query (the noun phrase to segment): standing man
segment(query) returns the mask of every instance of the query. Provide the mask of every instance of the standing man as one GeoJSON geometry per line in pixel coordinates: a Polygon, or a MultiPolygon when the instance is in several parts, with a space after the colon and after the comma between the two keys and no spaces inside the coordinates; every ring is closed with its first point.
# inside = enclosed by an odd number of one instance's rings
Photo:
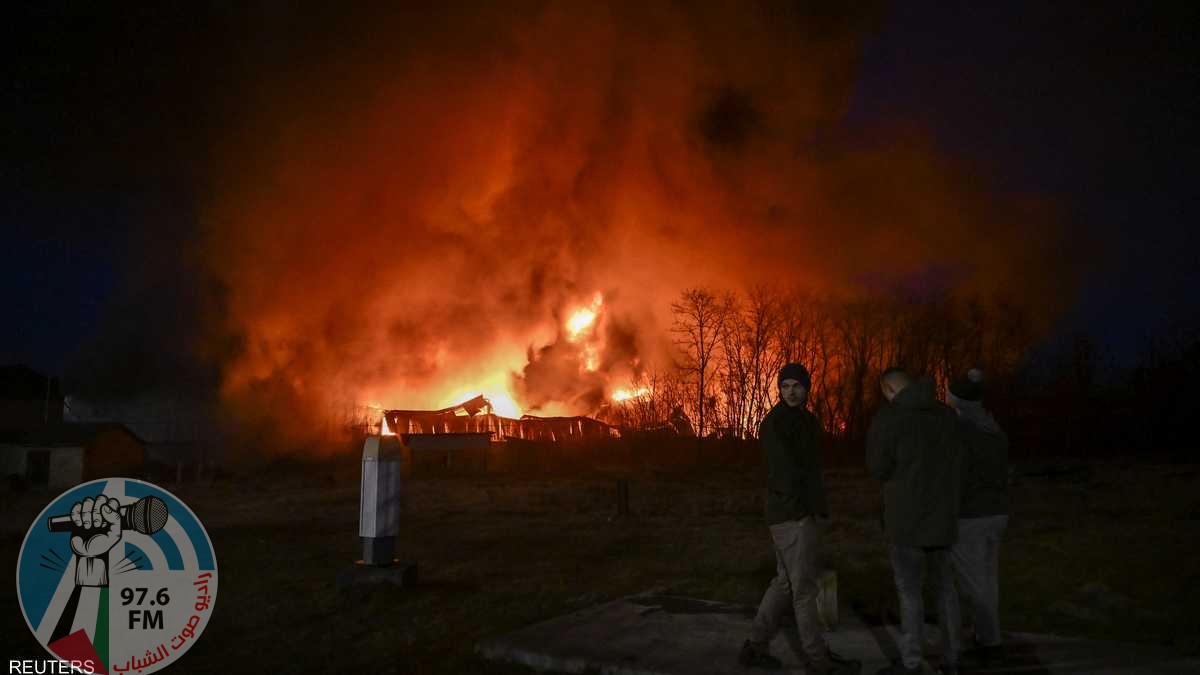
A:
{"type": "Polygon", "coordinates": [[[1008,482],[1008,439],[989,412],[982,407],[983,372],[972,368],[967,374],[951,383],[946,400],[959,416],[961,433],[966,442],[962,493],[958,526],[958,541],[950,548],[950,560],[961,590],[969,598],[974,610],[977,647],[963,655],[982,665],[991,665],[1003,659],[1004,652],[998,618],[998,553],[1001,539],[1009,521],[1008,482]]]}
{"type": "Polygon", "coordinates": [[[744,643],[738,660],[744,667],[781,668],[781,661],[769,653],[769,644],[779,631],[779,619],[787,611],[794,612],[801,643],[807,659],[806,673],[858,674],[861,662],[843,659],[829,651],[823,636],[817,606],[821,537],[829,514],[820,463],[821,427],[815,416],[805,408],[811,381],[808,371],[800,363],[788,363],[778,373],[779,402],[769,412],[760,425],[759,436],[767,460],[768,486],[766,498],[766,515],[776,555],[777,571],[763,597],[752,627],[750,639],[744,643]]]}
{"type": "Polygon", "coordinates": [[[923,588],[927,563],[936,591],[939,623],[944,637],[942,673],[957,674],[961,621],[956,590],[949,567],[949,547],[956,542],[960,487],[961,445],[955,412],[935,398],[933,381],[929,378],[913,379],[902,369],[892,367],[881,376],[881,389],[887,403],[877,412],[868,431],[866,460],[870,472],[884,484],[884,524],[898,594],[902,633],[900,662],[878,672],[882,675],[916,674],[921,672],[924,622],[923,588]]]}

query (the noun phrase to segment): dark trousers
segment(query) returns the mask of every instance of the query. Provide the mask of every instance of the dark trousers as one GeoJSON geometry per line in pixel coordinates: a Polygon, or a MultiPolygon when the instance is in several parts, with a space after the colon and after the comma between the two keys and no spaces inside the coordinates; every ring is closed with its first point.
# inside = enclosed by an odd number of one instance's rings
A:
{"type": "Polygon", "coordinates": [[[920,667],[924,641],[924,615],[923,590],[927,566],[937,599],[939,624],[944,637],[943,660],[948,664],[957,664],[961,641],[961,618],[958,597],[949,563],[949,549],[900,546],[892,545],[890,551],[900,608],[902,638],[899,647],[904,666],[910,669],[920,667]]]}

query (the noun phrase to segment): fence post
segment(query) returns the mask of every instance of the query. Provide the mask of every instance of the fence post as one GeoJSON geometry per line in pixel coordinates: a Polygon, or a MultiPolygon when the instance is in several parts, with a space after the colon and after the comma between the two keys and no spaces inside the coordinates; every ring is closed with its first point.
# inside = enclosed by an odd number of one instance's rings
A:
{"type": "Polygon", "coordinates": [[[624,479],[617,480],[617,515],[620,517],[625,517],[629,515],[629,490],[628,481],[624,479]]]}

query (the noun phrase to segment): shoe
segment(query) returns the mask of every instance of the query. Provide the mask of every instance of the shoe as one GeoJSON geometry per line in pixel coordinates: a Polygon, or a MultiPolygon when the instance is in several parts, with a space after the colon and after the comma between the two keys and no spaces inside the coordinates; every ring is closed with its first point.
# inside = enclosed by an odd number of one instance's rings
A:
{"type": "Polygon", "coordinates": [[[906,668],[901,661],[893,661],[891,665],[878,671],[876,675],[920,675],[923,671],[920,666],[913,669],[906,668]]]}
{"type": "Polygon", "coordinates": [[[964,651],[961,655],[961,660],[967,665],[974,667],[984,668],[991,667],[1001,664],[1006,658],[1007,654],[1003,644],[995,644],[997,645],[980,646],[964,651]]]}
{"type": "Polygon", "coordinates": [[[778,669],[782,668],[782,662],[770,654],[768,644],[746,640],[739,653],[738,660],[739,664],[746,668],[778,669]]]}
{"type": "Polygon", "coordinates": [[[805,675],[859,675],[862,666],[861,661],[845,658],[828,650],[826,658],[816,661],[809,661],[806,666],[805,675]]]}

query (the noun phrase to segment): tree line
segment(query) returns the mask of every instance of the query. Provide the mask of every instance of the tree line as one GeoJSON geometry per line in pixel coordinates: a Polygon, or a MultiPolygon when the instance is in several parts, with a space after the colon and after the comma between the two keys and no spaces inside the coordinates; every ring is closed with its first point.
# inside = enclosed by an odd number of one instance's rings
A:
{"type": "Polygon", "coordinates": [[[986,379],[985,403],[1009,434],[1015,456],[1151,456],[1194,462],[1192,422],[1200,411],[1200,316],[1173,317],[1163,326],[1149,327],[1138,354],[1119,358],[1102,342],[1087,334],[1047,336],[1028,309],[1010,297],[948,292],[896,292],[825,298],[801,291],[759,287],[740,292],[698,288],[685,289],[670,307],[675,362],[641,372],[636,384],[645,394],[613,405],[603,417],[634,431],[694,434],[702,438],[755,439],[759,422],[777,399],[776,373],[785,362],[798,361],[813,375],[808,407],[820,418],[832,442],[848,450],[860,446],[880,398],[878,375],[896,364],[915,374],[932,377],[942,398],[950,381],[972,367],[983,368],[986,379]]]}
{"type": "Polygon", "coordinates": [[[902,365],[915,373],[932,376],[942,392],[950,380],[970,367],[981,366],[1000,387],[1017,376],[1035,338],[1028,312],[1005,298],[945,293],[872,295],[836,298],[820,297],[802,291],[757,287],[741,292],[697,288],[685,289],[671,306],[674,363],[643,372],[635,384],[646,393],[615,405],[609,417],[634,430],[672,425],[678,430],[683,419],[697,436],[748,439],[757,437],[757,425],[776,400],[776,375],[781,365],[794,360],[807,366],[813,378],[808,404],[835,440],[856,441],[862,438],[878,400],[877,378],[888,366],[902,365]]]}

